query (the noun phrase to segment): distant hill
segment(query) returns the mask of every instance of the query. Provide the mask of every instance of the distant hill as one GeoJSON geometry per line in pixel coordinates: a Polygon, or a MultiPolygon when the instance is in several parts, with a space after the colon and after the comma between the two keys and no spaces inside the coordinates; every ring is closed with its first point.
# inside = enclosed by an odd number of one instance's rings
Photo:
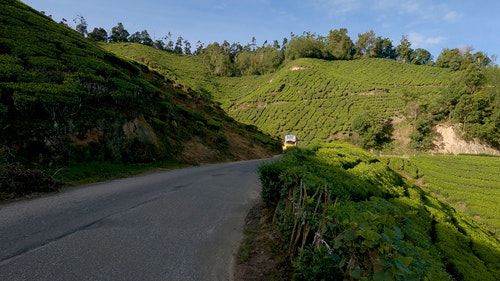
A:
{"type": "Polygon", "coordinates": [[[253,89],[250,95],[242,95],[241,92],[246,91],[256,84],[250,79],[245,80],[232,94],[227,96],[225,105],[230,115],[243,122],[252,123],[268,132],[276,132],[280,134],[295,133],[305,142],[326,141],[347,137],[352,130],[352,123],[357,117],[368,116],[377,122],[407,115],[407,104],[411,99],[425,98],[438,94],[447,86],[453,74],[447,70],[435,67],[408,65],[385,59],[372,59],[348,61],[328,61],[313,59],[299,59],[289,63],[276,73],[267,76],[265,83],[258,83],[259,87],[253,89]]]}
{"type": "Polygon", "coordinates": [[[287,134],[296,134],[303,145],[334,140],[348,140],[366,148],[375,148],[401,154],[417,150],[440,150],[433,145],[440,137],[438,130],[434,129],[437,124],[444,124],[448,128],[454,128],[457,135],[467,140],[478,139],[472,146],[482,146],[477,151],[487,151],[492,148],[499,149],[500,131],[498,103],[499,70],[495,67],[463,69],[458,71],[432,66],[412,65],[386,59],[363,59],[348,61],[328,61],[317,59],[300,59],[289,62],[273,74],[235,77],[214,76],[205,65],[202,56],[178,55],[137,44],[121,43],[101,45],[106,49],[120,56],[140,62],[172,79],[188,85],[214,98],[232,117],[241,122],[254,125],[269,134],[281,137],[287,134]],[[479,83],[474,90],[470,90],[472,83],[479,83]]]}
{"type": "Polygon", "coordinates": [[[19,1],[1,0],[0,23],[0,155],[2,166],[19,163],[28,167],[62,167],[88,161],[110,161],[124,163],[144,163],[169,159],[190,164],[267,157],[275,154],[280,147],[276,139],[260,132],[256,128],[234,121],[200,89],[181,84],[137,62],[122,59],[84,38],[77,32],[32,9],[19,1]]]}

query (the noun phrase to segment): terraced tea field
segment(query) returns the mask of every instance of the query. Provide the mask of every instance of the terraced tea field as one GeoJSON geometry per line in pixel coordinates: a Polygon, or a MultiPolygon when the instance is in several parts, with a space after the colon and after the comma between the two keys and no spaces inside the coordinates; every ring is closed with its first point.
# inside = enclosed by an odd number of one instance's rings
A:
{"type": "Polygon", "coordinates": [[[269,134],[281,136],[290,133],[298,135],[304,144],[314,141],[331,141],[336,135],[349,132],[354,118],[361,115],[369,115],[378,120],[389,119],[396,116],[405,116],[408,102],[429,99],[429,96],[437,97],[446,85],[443,81],[449,81],[453,74],[446,70],[432,67],[407,65],[387,60],[331,61],[331,62],[309,59],[299,59],[286,65],[276,73],[257,77],[246,77],[241,79],[219,78],[222,94],[214,96],[229,114],[237,120],[249,124],[253,124],[269,134]]]}
{"type": "Polygon", "coordinates": [[[449,202],[457,209],[465,211],[473,216],[476,220],[485,224],[491,228],[499,239],[500,236],[500,157],[463,155],[445,155],[433,156],[432,155],[413,157],[409,160],[419,169],[419,175],[423,178],[427,188],[433,192],[441,196],[449,202]]]}

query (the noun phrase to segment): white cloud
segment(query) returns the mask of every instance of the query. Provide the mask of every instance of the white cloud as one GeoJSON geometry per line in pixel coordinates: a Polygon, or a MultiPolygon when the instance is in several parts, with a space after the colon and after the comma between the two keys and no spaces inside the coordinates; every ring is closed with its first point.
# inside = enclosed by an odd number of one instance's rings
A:
{"type": "Polygon", "coordinates": [[[437,45],[441,44],[446,41],[446,37],[441,36],[433,37],[427,37],[419,33],[415,32],[412,32],[408,34],[408,39],[412,44],[412,48],[416,49],[417,48],[426,48],[433,47],[437,45]]]}
{"type": "Polygon", "coordinates": [[[419,3],[413,2],[409,2],[405,3],[401,3],[401,5],[400,7],[403,12],[409,14],[417,14],[421,13],[423,9],[421,7],[419,3]]]}
{"type": "Polygon", "coordinates": [[[405,0],[379,0],[381,1],[376,1],[372,4],[372,8],[379,13],[392,16],[397,15],[411,18],[414,21],[422,23],[422,22],[435,21],[440,21],[444,20],[448,22],[457,22],[462,16],[462,14],[453,10],[446,4],[437,4],[432,1],[426,0],[411,0],[413,1],[405,0]]]}
{"type": "Polygon", "coordinates": [[[356,11],[360,6],[360,0],[315,0],[313,3],[328,14],[332,16],[344,16],[348,14],[356,11]]]}
{"type": "Polygon", "coordinates": [[[330,16],[345,16],[352,14],[371,11],[375,13],[379,16],[394,17],[399,17],[401,16],[410,18],[419,23],[426,22],[431,20],[436,22],[444,20],[448,22],[455,22],[462,17],[462,13],[452,10],[447,4],[438,4],[431,0],[379,0],[375,1],[371,0],[313,0],[308,2],[330,16]]]}
{"type": "Polygon", "coordinates": [[[455,11],[449,11],[447,12],[446,12],[443,18],[445,21],[452,22],[457,22],[462,16],[461,14],[455,11]]]}

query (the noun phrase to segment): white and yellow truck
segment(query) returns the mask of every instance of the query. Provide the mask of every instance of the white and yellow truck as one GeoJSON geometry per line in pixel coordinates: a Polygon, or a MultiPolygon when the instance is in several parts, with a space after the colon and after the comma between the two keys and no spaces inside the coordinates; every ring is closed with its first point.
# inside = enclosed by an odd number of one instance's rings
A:
{"type": "Polygon", "coordinates": [[[285,149],[292,147],[296,147],[297,145],[297,139],[295,135],[292,135],[288,134],[290,135],[285,135],[285,137],[283,145],[283,150],[287,150],[285,149]]]}

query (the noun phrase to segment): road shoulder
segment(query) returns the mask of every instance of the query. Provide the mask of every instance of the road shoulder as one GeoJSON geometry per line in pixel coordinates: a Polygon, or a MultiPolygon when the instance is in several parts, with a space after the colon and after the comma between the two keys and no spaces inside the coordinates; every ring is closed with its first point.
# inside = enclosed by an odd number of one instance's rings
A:
{"type": "Polygon", "coordinates": [[[235,275],[234,280],[239,281],[262,280],[290,280],[289,267],[289,263],[279,245],[279,238],[272,224],[273,210],[267,207],[262,202],[258,202],[249,212],[246,217],[242,243],[237,254],[235,268],[235,275]]]}

